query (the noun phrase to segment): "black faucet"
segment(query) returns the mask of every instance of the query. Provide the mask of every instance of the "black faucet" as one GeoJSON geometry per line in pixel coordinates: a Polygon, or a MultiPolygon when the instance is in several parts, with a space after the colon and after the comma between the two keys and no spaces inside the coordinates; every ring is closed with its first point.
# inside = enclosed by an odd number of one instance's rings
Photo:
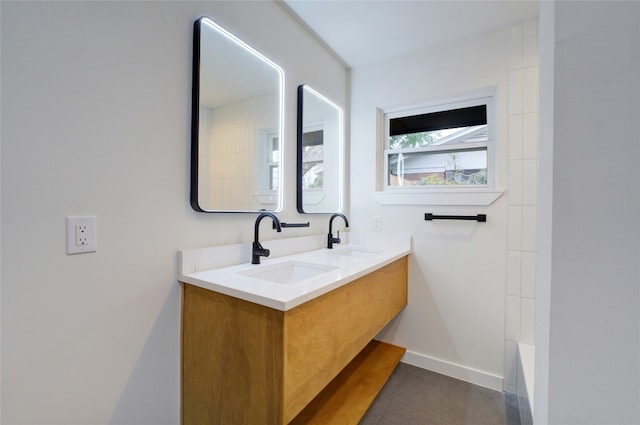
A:
{"type": "Polygon", "coordinates": [[[263,248],[259,241],[259,225],[261,220],[266,217],[271,217],[275,226],[276,232],[281,232],[281,227],[280,223],[278,219],[273,213],[269,212],[261,212],[256,219],[254,230],[254,239],[252,247],[252,264],[260,264],[260,256],[268,257],[270,254],[270,250],[263,248]]]}
{"type": "Polygon", "coordinates": [[[334,213],[331,217],[329,223],[329,231],[327,239],[327,248],[329,249],[333,249],[333,245],[334,243],[338,243],[338,245],[341,241],[339,235],[339,231],[336,233],[338,233],[338,237],[334,238],[332,234],[332,224],[333,220],[337,217],[341,217],[344,220],[346,227],[350,227],[346,216],[342,214],[338,213],[334,213]]]}

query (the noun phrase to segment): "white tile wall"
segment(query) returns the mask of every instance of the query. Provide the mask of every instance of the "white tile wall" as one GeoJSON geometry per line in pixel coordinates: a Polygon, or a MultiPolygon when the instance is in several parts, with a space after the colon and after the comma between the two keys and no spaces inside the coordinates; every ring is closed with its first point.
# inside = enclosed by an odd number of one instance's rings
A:
{"type": "Polygon", "coordinates": [[[509,250],[507,253],[507,277],[508,295],[517,296],[521,296],[523,271],[522,268],[522,257],[523,253],[521,251],[509,250]]]}
{"type": "Polygon", "coordinates": [[[536,252],[521,252],[522,259],[521,266],[521,288],[520,295],[525,298],[535,299],[535,289],[536,267],[536,252]]]}
{"type": "Polygon", "coordinates": [[[528,298],[521,298],[521,302],[520,306],[521,310],[520,323],[520,342],[522,342],[531,345],[535,345],[535,300],[528,298]]]}
{"type": "Polygon", "coordinates": [[[538,159],[538,112],[533,113],[522,114],[522,159],[538,159]]]}
{"type": "Polygon", "coordinates": [[[508,133],[509,137],[508,144],[509,160],[515,160],[525,158],[524,154],[525,128],[523,119],[524,115],[520,114],[509,115],[508,122],[508,133]]]}
{"type": "Polygon", "coordinates": [[[519,24],[510,26],[509,41],[510,39],[509,48],[509,70],[513,70],[520,69],[524,67],[524,51],[523,53],[524,46],[522,41],[523,39],[523,25],[519,24]]]}
{"type": "Polygon", "coordinates": [[[255,153],[253,142],[255,130],[255,123],[254,104],[253,100],[247,100],[217,108],[211,113],[208,119],[210,123],[210,134],[209,159],[206,163],[215,163],[217,167],[213,167],[206,173],[201,173],[210,180],[202,187],[220,188],[221,190],[212,189],[209,195],[215,194],[217,201],[223,202],[227,209],[251,209],[254,202],[250,194],[254,193],[252,181],[248,164],[252,163],[251,158],[255,153]]]}
{"type": "Polygon", "coordinates": [[[523,160],[519,159],[515,159],[510,161],[508,167],[509,194],[508,201],[509,205],[523,205],[523,160]]]}
{"type": "Polygon", "coordinates": [[[509,250],[522,251],[522,235],[523,231],[522,226],[522,206],[508,206],[508,217],[507,240],[507,249],[509,250]]]}
{"type": "Polygon", "coordinates": [[[521,323],[521,304],[522,298],[517,296],[507,296],[507,317],[506,336],[507,340],[516,341],[520,341],[521,323]]]}
{"type": "Polygon", "coordinates": [[[508,108],[510,114],[519,114],[523,113],[523,70],[521,69],[509,71],[508,82],[509,91],[508,100],[508,108]]]}
{"type": "Polygon", "coordinates": [[[522,112],[525,113],[538,112],[538,67],[530,67],[528,68],[524,68],[523,72],[523,87],[522,112]]]}
{"type": "Polygon", "coordinates": [[[522,342],[533,345],[535,333],[535,278],[538,189],[539,166],[538,157],[538,23],[537,18],[512,24],[509,29],[508,92],[508,214],[507,237],[507,303],[505,335],[505,391],[515,392],[517,377],[515,356],[517,343],[522,342]]]}
{"type": "Polygon", "coordinates": [[[531,19],[522,23],[523,31],[523,67],[538,66],[538,19],[531,19]]]}
{"type": "Polygon", "coordinates": [[[526,159],[521,162],[522,166],[522,179],[521,183],[522,187],[522,205],[534,206],[537,205],[538,185],[538,159],[526,159]]]}
{"type": "Polygon", "coordinates": [[[535,252],[537,243],[537,206],[522,206],[522,250],[524,251],[535,252]]]}

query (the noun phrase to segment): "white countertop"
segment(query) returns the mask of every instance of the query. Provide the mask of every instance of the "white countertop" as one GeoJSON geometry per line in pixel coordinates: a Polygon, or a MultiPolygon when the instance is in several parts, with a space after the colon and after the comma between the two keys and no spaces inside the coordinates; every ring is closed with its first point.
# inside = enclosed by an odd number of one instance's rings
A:
{"type": "Polygon", "coordinates": [[[335,244],[333,249],[319,248],[326,235],[261,242],[264,247],[271,250],[271,257],[266,258],[262,257],[260,265],[250,264],[251,244],[245,244],[180,251],[179,256],[179,281],[283,311],[291,309],[389,264],[411,252],[411,238],[406,235],[391,235],[379,233],[356,234],[351,232],[347,237],[348,243],[335,244]],[[290,261],[294,261],[331,269],[321,274],[288,284],[278,283],[244,274],[273,267],[290,261]],[[349,250],[362,250],[364,255],[341,255],[349,250]],[[300,251],[277,257],[275,253],[279,250],[283,252],[293,250],[300,251]]]}

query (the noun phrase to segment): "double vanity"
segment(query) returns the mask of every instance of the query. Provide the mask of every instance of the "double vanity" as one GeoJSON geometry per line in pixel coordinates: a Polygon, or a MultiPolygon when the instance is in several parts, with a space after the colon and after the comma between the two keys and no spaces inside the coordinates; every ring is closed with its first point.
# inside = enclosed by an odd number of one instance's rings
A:
{"type": "Polygon", "coordinates": [[[332,249],[326,249],[326,236],[310,236],[264,242],[273,254],[258,264],[251,264],[251,243],[181,251],[179,257],[179,280],[183,285],[182,328],[182,423],[261,424],[358,423],[406,350],[373,340],[380,330],[402,310],[407,302],[407,257],[410,252],[410,238],[406,236],[351,233],[332,249]]]}
{"type": "MultiPolygon", "coordinates": [[[[407,257],[410,252],[410,237],[375,234],[349,234],[348,238],[334,237],[331,230],[333,219],[340,216],[348,228],[347,218],[341,214],[344,194],[343,108],[305,84],[298,85],[296,206],[298,213],[330,213],[329,234],[268,241],[263,247],[258,238],[260,220],[270,217],[277,232],[288,223],[280,223],[273,213],[283,208],[284,69],[207,17],[203,17],[194,22],[190,201],[194,211],[210,213],[229,212],[258,213],[253,243],[180,251],[178,279],[183,285],[181,382],[182,424],[265,425],[304,424],[357,424],[402,356],[406,349],[372,340],[407,304],[407,257]]],[[[309,223],[290,223],[289,227],[308,227],[309,223]]]]}

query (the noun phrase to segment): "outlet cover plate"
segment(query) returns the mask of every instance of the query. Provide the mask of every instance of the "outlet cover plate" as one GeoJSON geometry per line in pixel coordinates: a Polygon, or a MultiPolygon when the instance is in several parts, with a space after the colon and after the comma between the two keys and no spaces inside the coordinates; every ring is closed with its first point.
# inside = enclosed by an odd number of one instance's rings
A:
{"type": "Polygon", "coordinates": [[[66,216],[67,248],[67,255],[94,252],[97,252],[96,227],[96,216],[66,216]]]}
{"type": "Polygon", "coordinates": [[[382,231],[382,217],[380,216],[373,216],[373,230],[376,231],[382,231]]]}

